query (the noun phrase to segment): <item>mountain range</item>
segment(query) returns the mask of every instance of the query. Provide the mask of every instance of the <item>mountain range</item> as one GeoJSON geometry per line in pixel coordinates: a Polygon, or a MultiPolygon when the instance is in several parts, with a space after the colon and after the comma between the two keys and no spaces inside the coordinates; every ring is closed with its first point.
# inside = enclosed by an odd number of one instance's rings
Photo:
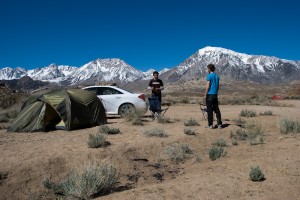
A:
{"type": "MultiPolygon", "coordinates": [[[[185,81],[204,78],[206,74],[206,66],[211,63],[215,64],[217,68],[217,73],[221,76],[222,80],[243,81],[249,81],[261,83],[289,83],[295,80],[300,80],[300,61],[295,61],[260,55],[250,55],[236,52],[228,49],[217,47],[207,47],[200,49],[177,66],[170,69],[163,69],[160,73],[160,78],[167,82],[185,81]]],[[[0,69],[0,80],[6,80],[19,79],[26,76],[39,81],[55,83],[61,86],[66,86],[99,82],[111,82],[124,84],[139,80],[147,80],[152,78],[153,69],[143,72],[129,65],[124,61],[117,58],[111,58],[107,59],[98,59],[91,61],[80,67],[51,64],[45,67],[28,70],[19,67],[14,69],[9,67],[0,69]]]]}

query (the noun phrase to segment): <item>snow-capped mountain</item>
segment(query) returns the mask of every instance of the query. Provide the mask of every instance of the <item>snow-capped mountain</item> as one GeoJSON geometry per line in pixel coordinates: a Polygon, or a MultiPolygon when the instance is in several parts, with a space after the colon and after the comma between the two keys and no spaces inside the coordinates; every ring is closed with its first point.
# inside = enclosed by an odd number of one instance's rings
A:
{"type": "Polygon", "coordinates": [[[78,70],[79,69],[75,67],[62,65],[58,66],[55,64],[49,64],[51,65],[41,68],[34,69],[32,70],[28,70],[27,73],[28,76],[35,80],[47,81],[52,82],[58,82],[63,80],[71,74],[78,70]]]}
{"type": "Polygon", "coordinates": [[[263,83],[288,82],[300,79],[300,67],[299,62],[282,59],[274,57],[254,55],[249,55],[232,51],[224,48],[214,47],[206,47],[199,50],[194,54],[188,58],[182,63],[163,74],[161,77],[171,82],[179,80],[189,80],[197,78],[204,78],[206,74],[206,66],[211,63],[217,67],[217,72],[223,77],[221,78],[227,80],[250,81],[263,83]]]}
{"type": "Polygon", "coordinates": [[[4,79],[5,80],[19,79],[20,78],[26,75],[27,73],[26,69],[25,69],[18,67],[14,69],[13,69],[9,67],[4,67],[6,68],[0,69],[0,80],[4,79]]]}
{"type": "MultiPolygon", "coordinates": [[[[153,78],[153,72],[157,70],[151,69],[150,69],[145,72],[143,72],[144,76],[143,80],[148,80],[152,78],[153,78]]],[[[169,70],[168,68],[165,68],[163,69],[157,72],[159,72],[159,74],[162,74],[169,70]]]]}
{"type": "Polygon", "coordinates": [[[84,65],[73,73],[69,75],[65,82],[73,85],[82,82],[131,82],[137,79],[141,79],[144,75],[142,71],[136,69],[126,63],[122,60],[114,58],[116,59],[98,59],[90,62],[84,65]]]}
{"type": "MultiPolygon", "coordinates": [[[[264,83],[275,83],[290,82],[294,80],[300,80],[300,61],[294,61],[259,55],[251,55],[235,52],[228,49],[217,47],[206,47],[199,50],[176,67],[169,69],[164,69],[160,71],[160,78],[167,82],[172,82],[189,80],[203,78],[206,76],[206,66],[211,63],[215,64],[222,80],[227,80],[250,81],[264,83]]],[[[58,65],[54,64],[44,67],[30,70],[26,70],[19,67],[14,69],[7,67],[0,70],[0,80],[5,80],[18,79],[25,76],[28,76],[35,80],[55,82],[64,86],[80,84],[81,83],[112,82],[124,84],[139,80],[148,80],[152,78],[153,69],[143,72],[129,65],[124,61],[117,58],[109,58],[107,59],[97,59],[86,64],[80,67],[75,67],[64,65],[58,65]]]]}

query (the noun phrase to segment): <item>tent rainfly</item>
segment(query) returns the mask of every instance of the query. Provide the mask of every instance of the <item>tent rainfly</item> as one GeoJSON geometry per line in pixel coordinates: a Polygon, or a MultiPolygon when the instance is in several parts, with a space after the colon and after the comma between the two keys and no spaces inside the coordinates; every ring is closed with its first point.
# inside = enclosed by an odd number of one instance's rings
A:
{"type": "Polygon", "coordinates": [[[15,120],[13,121],[8,129],[8,132],[25,132],[48,131],[56,129],[56,127],[62,120],[63,128],[69,131],[77,129],[90,127],[99,125],[106,124],[107,120],[104,106],[94,93],[85,90],[77,89],[60,89],[58,90],[42,91],[32,94],[23,104],[20,112],[15,120]]]}

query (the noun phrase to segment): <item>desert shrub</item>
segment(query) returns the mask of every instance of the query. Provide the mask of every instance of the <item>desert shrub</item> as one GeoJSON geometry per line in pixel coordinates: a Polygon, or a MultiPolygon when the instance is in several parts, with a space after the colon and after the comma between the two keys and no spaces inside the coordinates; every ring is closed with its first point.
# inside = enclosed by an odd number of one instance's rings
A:
{"type": "Polygon", "coordinates": [[[251,169],[249,175],[251,180],[254,181],[263,181],[265,179],[264,175],[259,167],[260,166],[254,166],[256,167],[251,167],[251,169]]]}
{"type": "Polygon", "coordinates": [[[131,121],[133,125],[138,125],[145,124],[142,121],[143,115],[144,117],[145,112],[144,110],[136,109],[134,111],[129,113],[125,116],[125,120],[127,121],[131,121]]]}
{"type": "Polygon", "coordinates": [[[255,128],[256,124],[254,121],[247,121],[245,125],[245,128],[248,130],[255,128]]]}
{"type": "Polygon", "coordinates": [[[269,116],[273,115],[273,112],[270,110],[266,111],[265,110],[262,114],[260,111],[260,115],[265,116],[269,116]]]}
{"type": "Polygon", "coordinates": [[[221,138],[216,139],[212,144],[213,146],[220,147],[227,147],[228,146],[225,140],[223,140],[225,139],[221,137],[221,138]]]}
{"type": "Polygon", "coordinates": [[[134,118],[132,121],[132,125],[138,125],[143,126],[144,124],[144,123],[141,118],[134,118]]]}
{"type": "Polygon", "coordinates": [[[230,137],[231,139],[236,140],[248,140],[251,145],[262,144],[264,143],[264,132],[262,129],[260,124],[258,124],[251,122],[249,122],[245,124],[246,130],[244,129],[237,129],[235,133],[231,132],[230,137]]]}
{"type": "Polygon", "coordinates": [[[254,111],[248,110],[246,109],[242,109],[241,114],[240,112],[240,116],[245,117],[255,117],[256,116],[256,112],[254,111]]]}
{"type": "Polygon", "coordinates": [[[106,140],[105,135],[101,134],[95,134],[97,135],[89,134],[89,136],[87,144],[89,148],[97,148],[106,146],[110,143],[107,141],[106,140]]]}
{"type": "Polygon", "coordinates": [[[189,119],[185,122],[184,123],[185,126],[199,126],[200,125],[198,121],[192,118],[189,119]]]}
{"type": "Polygon", "coordinates": [[[119,128],[112,128],[114,127],[110,128],[110,127],[106,125],[102,125],[101,127],[100,125],[98,132],[104,134],[113,135],[111,134],[116,134],[120,133],[120,132],[119,128]]]}
{"type": "Polygon", "coordinates": [[[185,128],[184,131],[185,134],[188,135],[196,135],[196,133],[194,129],[189,128],[185,128]]]}
{"type": "Polygon", "coordinates": [[[239,117],[239,118],[233,120],[236,124],[237,126],[244,127],[244,126],[246,122],[243,118],[239,117]]]}
{"type": "Polygon", "coordinates": [[[232,131],[230,134],[230,138],[237,140],[247,140],[248,136],[248,133],[243,129],[237,129],[234,134],[232,131]]]}
{"type": "Polygon", "coordinates": [[[118,173],[116,169],[110,164],[102,164],[100,165],[95,163],[93,164],[88,164],[84,165],[83,169],[76,171],[71,172],[68,176],[66,180],[64,180],[59,183],[55,183],[48,178],[47,178],[42,182],[45,188],[50,190],[54,193],[59,196],[65,197],[67,199],[90,199],[93,195],[98,194],[102,195],[107,193],[111,191],[118,180],[118,173]]]}
{"type": "Polygon", "coordinates": [[[247,140],[248,140],[251,145],[262,144],[264,143],[264,131],[262,129],[260,124],[248,122],[250,123],[246,124],[246,128],[248,132],[247,140]]]}
{"type": "Polygon", "coordinates": [[[98,130],[98,132],[103,134],[107,134],[107,133],[109,130],[110,129],[109,126],[105,125],[101,125],[98,130]]]}
{"type": "Polygon", "coordinates": [[[156,127],[148,130],[146,130],[143,132],[145,136],[150,137],[168,137],[168,134],[163,130],[156,127]]]}
{"type": "Polygon", "coordinates": [[[187,157],[189,153],[190,155],[192,152],[188,144],[173,144],[167,147],[167,152],[171,160],[176,162],[176,163],[184,161],[187,157]]]}
{"type": "Polygon", "coordinates": [[[282,118],[279,122],[279,125],[278,123],[280,130],[280,131],[282,134],[295,133],[300,133],[300,122],[298,121],[293,121],[286,118],[282,118]]]}
{"type": "Polygon", "coordinates": [[[209,158],[213,161],[217,159],[226,155],[227,154],[225,149],[226,148],[222,147],[213,146],[210,150],[209,148],[208,154],[209,152],[209,158]]]}

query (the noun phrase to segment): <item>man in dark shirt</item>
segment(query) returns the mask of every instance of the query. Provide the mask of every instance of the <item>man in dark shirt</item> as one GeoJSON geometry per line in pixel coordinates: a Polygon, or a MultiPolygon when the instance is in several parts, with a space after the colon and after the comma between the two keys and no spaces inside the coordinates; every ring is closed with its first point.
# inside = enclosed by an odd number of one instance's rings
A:
{"type": "Polygon", "coordinates": [[[161,79],[158,78],[159,73],[156,71],[154,71],[153,74],[153,79],[151,79],[148,85],[148,89],[151,90],[152,90],[152,92],[151,96],[153,97],[157,97],[160,104],[161,106],[162,98],[161,92],[164,88],[164,85],[161,79]]]}

